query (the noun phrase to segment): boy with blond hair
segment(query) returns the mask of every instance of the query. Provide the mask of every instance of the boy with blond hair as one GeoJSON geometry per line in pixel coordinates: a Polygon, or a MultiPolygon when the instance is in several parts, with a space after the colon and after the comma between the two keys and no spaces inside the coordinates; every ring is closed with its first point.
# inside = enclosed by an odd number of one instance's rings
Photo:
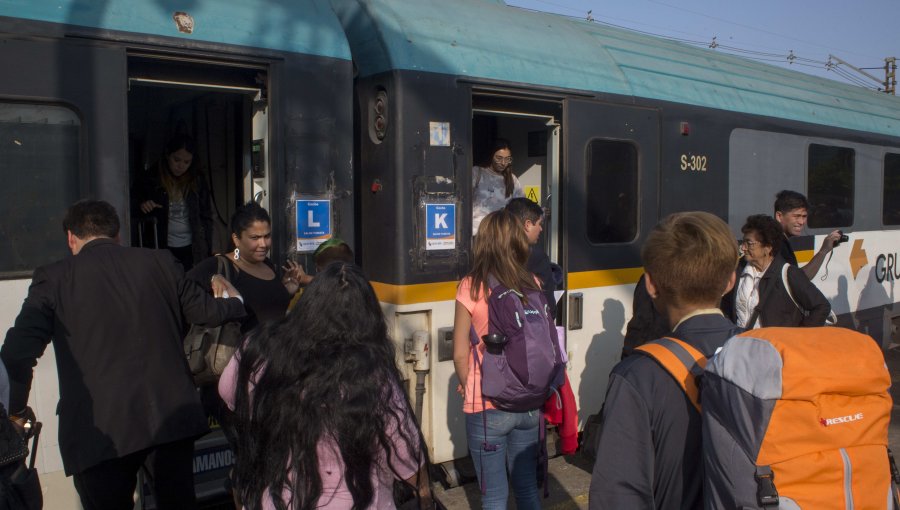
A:
{"type": "MultiPolygon", "coordinates": [[[[604,406],[590,491],[589,508],[594,509],[701,509],[702,505],[701,415],[681,386],[653,357],[637,351],[616,365],[611,374],[604,406]]],[[[709,358],[732,336],[741,331],[718,310],[721,297],[733,287],[738,256],[737,244],[727,225],[716,216],[701,211],[671,214],[660,222],[650,234],[642,250],[646,288],[658,310],[668,317],[673,336],[709,358]]]]}

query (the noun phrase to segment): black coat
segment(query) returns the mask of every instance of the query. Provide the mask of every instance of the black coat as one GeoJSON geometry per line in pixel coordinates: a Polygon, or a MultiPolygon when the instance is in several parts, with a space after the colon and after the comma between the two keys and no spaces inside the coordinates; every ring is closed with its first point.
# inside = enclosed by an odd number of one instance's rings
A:
{"type": "MultiPolygon", "coordinates": [[[[151,169],[138,177],[132,189],[133,218],[144,219],[155,218],[157,224],[156,235],[157,233],[156,248],[167,248],[168,232],[169,197],[156,169],[151,169]],[[146,214],[140,211],[140,204],[148,200],[152,200],[162,206],[146,214]]],[[[188,190],[184,198],[188,211],[188,217],[192,233],[192,253],[194,264],[208,257],[211,253],[213,220],[210,193],[202,174],[196,179],[196,190],[188,190]]],[[[144,247],[155,247],[150,240],[154,232],[145,224],[137,227],[143,227],[144,247]]]]}
{"type": "MultiPolygon", "coordinates": [[[[787,263],[778,254],[759,281],[760,311],[758,322],[765,327],[814,327],[823,326],[831,310],[831,306],[828,300],[808,278],[802,270],[792,265],[788,266],[787,278],[793,297],[803,310],[801,311],[794,303],[784,286],[782,278],[782,267],[787,263]]],[[[736,320],[735,300],[742,273],[746,264],[742,261],[737,270],[737,281],[732,291],[723,298],[723,311],[731,320],[736,320]]]]}
{"type": "Polygon", "coordinates": [[[36,269],[23,307],[0,350],[0,357],[10,373],[10,410],[19,411],[26,405],[34,367],[51,339],[54,345],[59,379],[59,445],[66,474],[76,474],[103,461],[176,440],[195,437],[206,432],[207,422],[191,377],[182,348],[182,324],[188,322],[215,326],[226,320],[244,316],[244,307],[238,299],[215,300],[204,288],[184,277],[180,266],[169,251],[121,247],[113,239],[103,238],[88,242],[76,256],[36,269]]]}
{"type": "Polygon", "coordinates": [[[557,312],[557,303],[554,295],[557,285],[553,274],[551,262],[543,247],[537,244],[532,244],[530,248],[529,258],[526,265],[527,270],[535,275],[541,282],[544,295],[548,302],[549,309],[552,316],[555,320],[557,312]]]}
{"type": "Polygon", "coordinates": [[[631,354],[635,348],[648,342],[665,336],[669,333],[670,329],[667,317],[656,309],[649,294],[646,289],[645,280],[645,275],[642,274],[635,288],[633,296],[632,318],[628,322],[624,339],[622,353],[622,359],[631,354]]]}

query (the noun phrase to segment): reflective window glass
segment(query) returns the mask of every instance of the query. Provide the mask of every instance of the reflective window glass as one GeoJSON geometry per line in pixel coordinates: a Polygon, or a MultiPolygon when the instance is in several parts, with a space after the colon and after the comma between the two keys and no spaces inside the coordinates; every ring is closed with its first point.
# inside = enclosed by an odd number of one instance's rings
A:
{"type": "Polygon", "coordinates": [[[884,165],[883,202],[883,224],[888,225],[900,225],[900,154],[892,153],[885,154],[884,165]]]}
{"type": "Polygon", "coordinates": [[[853,149],[815,144],[810,144],[808,155],[808,191],[807,195],[810,205],[808,225],[811,228],[824,228],[847,227],[853,225],[854,208],[855,154],[853,149]]]}
{"type": "Polygon", "coordinates": [[[633,241],[638,233],[638,152],[636,146],[629,142],[602,140],[592,140],[588,146],[585,192],[590,199],[586,201],[587,233],[589,240],[594,243],[619,243],[633,241]]]}
{"type": "Polygon", "coordinates": [[[0,173],[3,177],[3,184],[0,188],[0,275],[12,276],[61,258],[67,249],[61,223],[67,207],[78,198],[79,141],[80,120],[72,110],[59,106],[34,104],[0,103],[0,173]]]}

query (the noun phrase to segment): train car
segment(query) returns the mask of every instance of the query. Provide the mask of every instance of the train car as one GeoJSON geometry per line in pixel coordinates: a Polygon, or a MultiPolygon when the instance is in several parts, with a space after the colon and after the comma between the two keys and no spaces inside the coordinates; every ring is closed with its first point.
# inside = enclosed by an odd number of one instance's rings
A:
{"type": "Polygon", "coordinates": [[[527,193],[550,213],[544,224],[544,248],[565,274],[558,322],[565,327],[569,362],[567,373],[578,398],[580,419],[601,409],[610,368],[619,360],[635,282],[642,272],[638,250],[658,219],[677,210],[706,210],[726,219],[737,235],[747,215],[772,212],[775,193],[784,188],[805,192],[813,204],[807,235],[792,240],[802,262],[809,259],[825,233],[840,227],[851,239],[838,247],[815,280],[845,324],[864,330],[888,347],[898,317],[893,283],[898,271],[900,159],[900,102],[897,98],[712,51],[586,21],[509,7],[501,0],[410,1],[396,0],[333,0],[356,63],[355,99],[358,110],[356,133],[359,198],[357,239],[362,261],[388,311],[397,341],[407,346],[409,380],[425,381],[414,394],[434,462],[444,464],[449,482],[459,479],[452,461],[468,454],[452,356],[452,332],[455,289],[471,258],[473,165],[494,136],[512,141],[514,168],[527,193]],[[422,342],[427,343],[430,360],[422,363],[422,342]]]}
{"type": "MultiPolygon", "coordinates": [[[[230,250],[228,219],[239,204],[255,198],[271,211],[273,220],[273,260],[280,264],[289,256],[307,264],[308,245],[323,234],[298,235],[295,211],[299,200],[320,205],[331,214],[314,220],[325,233],[353,240],[352,95],[353,65],[343,30],[327,1],[233,0],[144,1],[124,0],[10,0],[0,4],[0,126],[0,166],[8,183],[0,188],[0,323],[5,333],[21,307],[33,268],[68,255],[60,222],[67,206],[87,195],[111,202],[121,214],[123,243],[139,243],[127,226],[137,223],[128,190],[138,174],[154,169],[168,137],[182,131],[197,139],[199,160],[212,193],[215,212],[213,248],[217,252],[230,250]]],[[[79,508],[70,481],[64,477],[57,442],[56,408],[59,392],[52,346],[38,363],[30,404],[45,425],[38,458],[48,509],[79,508]]],[[[198,495],[203,499],[223,491],[222,481],[232,459],[220,436],[199,441],[195,467],[198,495]]],[[[141,402],[122,403],[122,413],[141,402]]]]}
{"type": "MultiPolygon", "coordinates": [[[[66,255],[59,224],[64,207],[82,196],[97,196],[116,205],[126,226],[135,223],[128,191],[135,176],[153,166],[168,135],[185,128],[197,138],[218,214],[216,251],[228,249],[226,221],[238,203],[256,198],[272,211],[275,263],[292,257],[310,268],[309,251],[323,236],[336,235],[350,242],[382,301],[434,463],[442,465],[449,484],[461,481],[454,461],[466,457],[465,429],[451,356],[455,287],[471,264],[472,168],[493,137],[512,141],[514,166],[527,195],[548,210],[542,247],[564,269],[558,323],[566,332],[569,378],[578,399],[580,419],[600,411],[609,371],[619,358],[634,287],[641,273],[639,250],[651,227],[667,213],[703,209],[726,219],[736,233],[748,214],[771,211],[775,193],[784,188],[805,192],[813,203],[807,235],[793,240],[801,261],[809,259],[825,234],[839,227],[850,236],[815,279],[845,324],[868,332],[886,347],[896,340],[894,280],[900,277],[900,103],[896,98],[775,67],[587,21],[509,7],[501,0],[152,0],[9,0],[0,5],[0,88],[0,163],[10,177],[0,199],[0,327],[9,328],[25,295],[33,268],[66,255]]],[[[51,347],[37,366],[31,405],[47,425],[38,458],[52,508],[76,508],[70,483],[61,474],[54,407],[59,394],[51,347]]],[[[201,444],[195,464],[201,497],[209,491],[204,477],[232,460],[214,441],[201,444]]],[[[138,244],[127,228],[122,241],[138,244]]]]}

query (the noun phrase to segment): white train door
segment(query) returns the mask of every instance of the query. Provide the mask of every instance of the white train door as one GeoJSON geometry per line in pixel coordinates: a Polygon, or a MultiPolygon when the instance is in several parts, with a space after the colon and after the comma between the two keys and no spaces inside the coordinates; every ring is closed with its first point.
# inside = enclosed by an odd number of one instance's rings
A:
{"type": "Polygon", "coordinates": [[[604,399],[609,372],[620,358],[626,322],[630,318],[634,285],[641,275],[640,246],[658,219],[659,159],[659,116],[657,110],[571,99],[565,103],[564,144],[565,167],[562,176],[562,242],[568,292],[565,317],[569,364],[567,373],[578,400],[580,419],[598,412],[604,399]]]}

